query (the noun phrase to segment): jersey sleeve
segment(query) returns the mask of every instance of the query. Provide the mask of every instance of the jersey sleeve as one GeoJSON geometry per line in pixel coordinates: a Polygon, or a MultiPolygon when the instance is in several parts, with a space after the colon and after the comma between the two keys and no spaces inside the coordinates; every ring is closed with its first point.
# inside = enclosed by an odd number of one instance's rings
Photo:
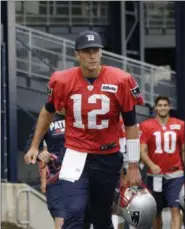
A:
{"type": "Polygon", "coordinates": [[[139,87],[137,83],[134,78],[130,75],[122,80],[120,93],[119,95],[119,99],[121,107],[121,112],[129,112],[133,110],[135,106],[136,105],[140,105],[144,104],[144,101],[141,95],[139,87]]]}
{"type": "Polygon", "coordinates": [[[52,75],[48,84],[47,90],[48,96],[48,103],[52,103],[54,106],[56,111],[61,111],[64,106],[63,98],[62,94],[64,90],[63,89],[63,85],[61,80],[59,80],[60,75],[56,72],[55,71],[52,75]]]}
{"type": "Polygon", "coordinates": [[[140,143],[143,144],[147,144],[148,143],[148,139],[149,133],[146,128],[144,123],[141,123],[139,126],[140,139],[140,143]]]}
{"type": "Polygon", "coordinates": [[[180,144],[185,144],[185,124],[183,121],[181,124],[180,138],[180,144]]]}

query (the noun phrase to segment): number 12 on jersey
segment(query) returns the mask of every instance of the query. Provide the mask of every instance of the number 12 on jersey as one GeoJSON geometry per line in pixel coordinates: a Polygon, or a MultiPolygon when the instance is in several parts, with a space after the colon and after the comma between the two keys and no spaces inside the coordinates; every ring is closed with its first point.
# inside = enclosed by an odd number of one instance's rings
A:
{"type": "MultiPolygon", "coordinates": [[[[88,121],[88,129],[101,129],[108,128],[109,124],[109,120],[101,120],[101,124],[97,124],[97,115],[103,115],[109,112],[110,110],[110,98],[103,94],[92,94],[88,99],[88,103],[91,104],[95,104],[99,98],[100,101],[101,99],[101,105],[102,103],[101,109],[95,109],[91,111],[89,111],[87,115],[88,121]]],[[[73,123],[74,127],[84,129],[85,127],[82,120],[82,95],[80,94],[75,94],[71,96],[71,98],[73,101],[73,109],[75,122],[73,123]]]]}
{"type": "Polygon", "coordinates": [[[171,154],[175,152],[176,148],[177,139],[177,135],[176,132],[172,131],[167,131],[163,133],[162,133],[159,131],[155,132],[152,134],[155,136],[155,140],[156,148],[155,153],[160,154],[162,154],[164,152],[171,154]]]}

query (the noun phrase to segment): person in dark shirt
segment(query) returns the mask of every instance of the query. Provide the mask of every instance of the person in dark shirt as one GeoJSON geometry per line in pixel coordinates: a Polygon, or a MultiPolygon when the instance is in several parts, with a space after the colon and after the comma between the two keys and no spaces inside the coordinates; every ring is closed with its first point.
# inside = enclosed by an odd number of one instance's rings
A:
{"type": "MultiPolygon", "coordinates": [[[[61,166],[62,160],[64,156],[65,152],[65,146],[64,148],[65,140],[65,119],[64,112],[60,112],[62,113],[56,113],[53,120],[50,125],[48,131],[44,137],[40,145],[39,150],[40,152],[38,156],[38,160],[40,175],[41,185],[41,189],[42,193],[46,193],[47,202],[48,208],[53,218],[54,213],[56,210],[54,204],[55,200],[57,197],[57,191],[59,191],[55,189],[61,185],[59,185],[60,181],[59,182],[58,176],[61,166]]],[[[26,144],[25,151],[26,152],[31,147],[31,143],[33,138],[36,126],[35,124],[28,139],[28,140],[26,144]]]]}

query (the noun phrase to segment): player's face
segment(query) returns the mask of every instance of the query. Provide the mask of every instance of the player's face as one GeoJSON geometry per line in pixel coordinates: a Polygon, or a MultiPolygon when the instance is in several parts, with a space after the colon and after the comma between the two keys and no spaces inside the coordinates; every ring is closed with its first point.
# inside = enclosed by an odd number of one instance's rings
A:
{"type": "Polygon", "coordinates": [[[81,50],[80,50],[76,52],[76,57],[77,59],[80,63],[80,65],[83,69],[91,72],[94,71],[99,68],[102,54],[102,49],[100,48],[89,48],[81,50]]]}
{"type": "Polygon", "coordinates": [[[170,109],[170,105],[167,101],[163,100],[160,100],[155,107],[156,114],[160,117],[164,117],[163,118],[168,116],[169,114],[170,109]]]}

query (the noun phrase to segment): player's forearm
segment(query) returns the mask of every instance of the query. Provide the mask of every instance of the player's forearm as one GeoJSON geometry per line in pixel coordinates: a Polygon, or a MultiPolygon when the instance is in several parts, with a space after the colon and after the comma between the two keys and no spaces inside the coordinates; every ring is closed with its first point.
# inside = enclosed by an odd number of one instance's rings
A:
{"type": "Polygon", "coordinates": [[[137,125],[133,125],[135,126],[125,126],[126,139],[128,140],[129,139],[138,139],[138,129],[137,125]]]}
{"type": "Polygon", "coordinates": [[[130,154],[135,154],[135,160],[136,158],[135,162],[133,156],[130,156],[131,158],[128,162],[129,167],[138,167],[139,158],[140,158],[138,150],[140,149],[139,141],[138,136],[138,129],[137,125],[133,125],[135,126],[125,126],[125,130],[127,142],[127,148],[128,148],[128,143],[129,143],[130,145],[129,140],[133,142],[131,143],[133,146],[129,145],[131,146],[131,148],[128,153],[128,149],[127,150],[128,157],[129,159],[129,154],[132,155],[130,154]],[[132,152],[130,151],[134,151],[135,152],[132,152]]]}
{"type": "Polygon", "coordinates": [[[152,167],[153,164],[154,166],[154,164],[151,159],[150,159],[146,150],[141,149],[141,159],[145,165],[146,164],[148,167],[152,167]]]}
{"type": "Polygon", "coordinates": [[[54,115],[54,113],[50,113],[46,111],[45,107],[43,107],[40,112],[36,127],[34,136],[32,142],[31,147],[34,148],[38,149],[41,142],[45,135],[48,130],[49,126],[53,119],[54,115]]]}

